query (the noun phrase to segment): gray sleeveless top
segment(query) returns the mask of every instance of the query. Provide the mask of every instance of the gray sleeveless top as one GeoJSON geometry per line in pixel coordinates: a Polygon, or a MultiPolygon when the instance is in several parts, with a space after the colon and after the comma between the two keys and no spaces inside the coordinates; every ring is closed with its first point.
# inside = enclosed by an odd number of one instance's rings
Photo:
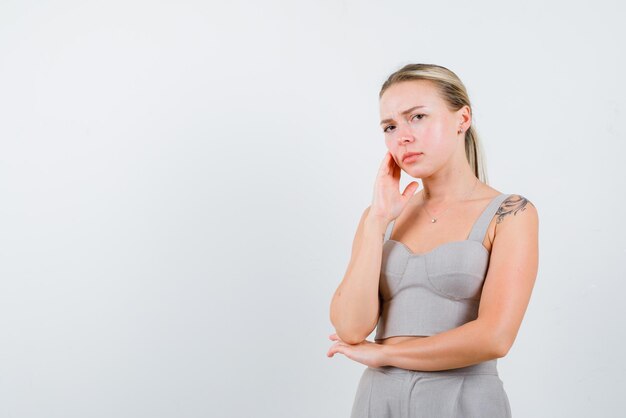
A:
{"type": "Polygon", "coordinates": [[[442,244],[423,254],[414,253],[401,242],[389,239],[395,220],[390,223],[385,234],[379,286],[379,296],[381,308],[375,339],[379,340],[393,336],[430,336],[459,326],[477,318],[479,301],[489,262],[490,252],[482,245],[489,225],[500,205],[511,194],[501,194],[493,199],[475,222],[467,240],[449,242],[442,244]]]}

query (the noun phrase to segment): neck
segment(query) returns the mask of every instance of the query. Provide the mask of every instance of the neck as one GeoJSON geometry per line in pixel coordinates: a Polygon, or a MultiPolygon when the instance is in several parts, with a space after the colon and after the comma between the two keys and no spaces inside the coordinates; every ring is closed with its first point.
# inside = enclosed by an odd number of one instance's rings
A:
{"type": "Polygon", "coordinates": [[[469,194],[475,192],[478,187],[477,178],[468,166],[468,169],[461,172],[436,173],[426,178],[422,179],[423,185],[424,200],[437,204],[438,203],[454,201],[467,198],[469,194]]]}

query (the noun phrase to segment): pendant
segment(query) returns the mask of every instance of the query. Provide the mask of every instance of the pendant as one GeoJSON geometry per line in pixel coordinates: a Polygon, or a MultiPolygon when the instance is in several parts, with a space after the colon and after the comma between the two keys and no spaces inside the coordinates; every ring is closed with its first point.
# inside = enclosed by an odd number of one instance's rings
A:
{"type": "Polygon", "coordinates": [[[431,221],[431,223],[435,223],[437,219],[435,218],[434,217],[431,221]]]}

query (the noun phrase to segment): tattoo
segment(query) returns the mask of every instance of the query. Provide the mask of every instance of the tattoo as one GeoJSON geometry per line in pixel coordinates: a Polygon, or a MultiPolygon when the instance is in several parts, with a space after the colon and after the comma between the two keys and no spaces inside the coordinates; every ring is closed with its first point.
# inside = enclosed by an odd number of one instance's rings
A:
{"type": "Polygon", "coordinates": [[[497,214],[498,216],[496,224],[501,223],[504,217],[512,213],[515,215],[520,211],[525,211],[527,203],[532,205],[532,203],[524,197],[520,195],[512,195],[504,201],[498,209],[497,214]]]}

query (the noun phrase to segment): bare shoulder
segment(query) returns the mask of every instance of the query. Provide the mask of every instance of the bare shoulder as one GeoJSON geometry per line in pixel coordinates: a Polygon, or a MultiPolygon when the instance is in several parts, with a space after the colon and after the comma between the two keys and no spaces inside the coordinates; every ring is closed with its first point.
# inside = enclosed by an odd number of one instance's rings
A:
{"type": "Polygon", "coordinates": [[[526,197],[520,194],[510,194],[500,205],[496,212],[495,235],[500,232],[508,231],[507,235],[513,232],[522,233],[538,229],[538,212],[536,206],[526,197]]]}

